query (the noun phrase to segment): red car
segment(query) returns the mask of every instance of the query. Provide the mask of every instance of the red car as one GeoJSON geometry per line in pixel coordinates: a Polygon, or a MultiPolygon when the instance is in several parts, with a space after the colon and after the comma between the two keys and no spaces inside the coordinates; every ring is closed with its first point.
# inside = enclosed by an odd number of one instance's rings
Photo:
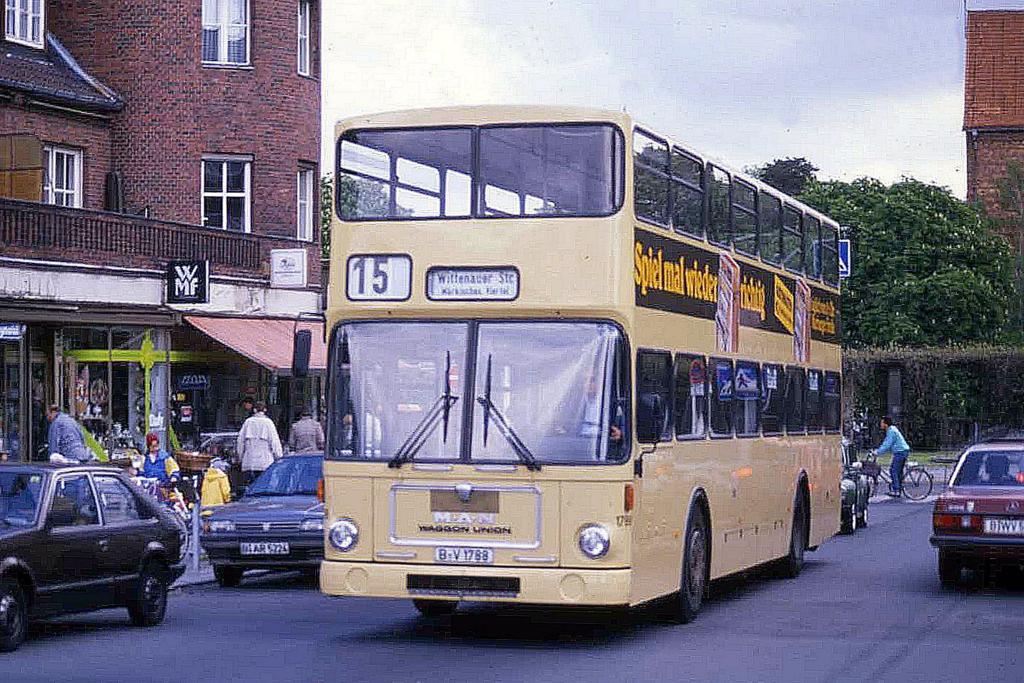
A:
{"type": "Polygon", "coordinates": [[[938,548],[939,579],[945,587],[959,583],[962,568],[971,568],[982,573],[1004,566],[1024,567],[1024,438],[978,444],[970,447],[960,457],[947,490],[936,500],[934,508],[932,545],[938,548]]]}

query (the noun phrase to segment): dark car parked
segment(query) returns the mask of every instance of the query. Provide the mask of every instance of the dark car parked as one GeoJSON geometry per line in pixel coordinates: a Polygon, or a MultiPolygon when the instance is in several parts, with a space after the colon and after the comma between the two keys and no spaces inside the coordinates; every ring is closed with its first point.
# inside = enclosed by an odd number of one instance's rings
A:
{"type": "Polygon", "coordinates": [[[971,446],[961,455],[948,488],[936,499],[933,512],[933,533],[930,544],[938,548],[938,569],[941,583],[948,587],[956,585],[961,579],[962,569],[969,568],[981,573],[1006,567],[1024,568],[1024,438],[1000,440],[971,446]]]}
{"type": "Polygon", "coordinates": [[[168,587],[185,570],[181,555],[187,529],[145,495],[120,470],[104,465],[4,464],[0,466],[0,651],[15,650],[24,639],[29,619],[115,607],[127,607],[133,625],[154,626],[164,620],[168,587]]]}
{"type": "Polygon", "coordinates": [[[215,576],[222,587],[233,587],[239,584],[246,569],[303,569],[315,573],[323,557],[323,505],[317,496],[318,484],[322,476],[323,454],[304,454],[287,455],[273,464],[254,481],[238,501],[217,507],[204,522],[201,543],[214,567],[215,576]]]}

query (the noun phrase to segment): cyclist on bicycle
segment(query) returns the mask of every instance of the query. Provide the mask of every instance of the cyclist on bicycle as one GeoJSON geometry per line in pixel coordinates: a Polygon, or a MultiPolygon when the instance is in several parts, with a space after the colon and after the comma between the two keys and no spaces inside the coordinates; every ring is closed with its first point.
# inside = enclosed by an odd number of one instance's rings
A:
{"type": "Polygon", "coordinates": [[[904,467],[910,452],[910,447],[901,432],[893,423],[892,417],[886,415],[881,418],[880,425],[885,432],[884,440],[872,453],[876,455],[888,452],[892,453],[892,459],[890,469],[891,489],[887,494],[893,497],[900,497],[902,493],[902,484],[904,467]]]}

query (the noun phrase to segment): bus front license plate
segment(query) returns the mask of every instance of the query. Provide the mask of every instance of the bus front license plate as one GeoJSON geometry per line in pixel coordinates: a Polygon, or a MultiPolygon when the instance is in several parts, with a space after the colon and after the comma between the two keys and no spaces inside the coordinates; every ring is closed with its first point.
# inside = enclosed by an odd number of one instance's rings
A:
{"type": "Polygon", "coordinates": [[[437,547],[435,550],[435,561],[439,563],[454,564],[465,564],[488,565],[493,564],[493,549],[483,548],[443,547],[437,547]]]}

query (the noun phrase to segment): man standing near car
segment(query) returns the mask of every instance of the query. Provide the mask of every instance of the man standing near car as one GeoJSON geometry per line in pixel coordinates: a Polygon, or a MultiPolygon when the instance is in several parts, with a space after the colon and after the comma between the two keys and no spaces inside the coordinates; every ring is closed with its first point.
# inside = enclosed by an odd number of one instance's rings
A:
{"type": "Polygon", "coordinates": [[[86,445],[81,429],[77,422],[69,415],[60,411],[60,407],[55,404],[48,407],[47,416],[49,423],[48,444],[50,456],[57,455],[74,461],[85,462],[92,459],[92,453],[86,445]]]}
{"type": "Polygon", "coordinates": [[[236,452],[240,455],[244,484],[249,485],[268,467],[275,461],[282,457],[282,446],[274,422],[265,415],[266,405],[261,401],[255,404],[253,415],[245,420],[237,437],[236,452]]]}
{"type": "Polygon", "coordinates": [[[902,480],[904,467],[910,451],[910,447],[899,429],[893,423],[893,419],[887,415],[881,419],[880,426],[885,432],[884,440],[874,452],[876,456],[888,452],[892,453],[892,459],[890,469],[891,489],[888,495],[898,497],[902,495],[902,480]]]}
{"type": "Polygon", "coordinates": [[[292,425],[288,441],[288,447],[291,452],[309,452],[322,451],[324,447],[324,433],[320,423],[313,419],[311,409],[303,409],[300,415],[300,419],[292,425]]]}

